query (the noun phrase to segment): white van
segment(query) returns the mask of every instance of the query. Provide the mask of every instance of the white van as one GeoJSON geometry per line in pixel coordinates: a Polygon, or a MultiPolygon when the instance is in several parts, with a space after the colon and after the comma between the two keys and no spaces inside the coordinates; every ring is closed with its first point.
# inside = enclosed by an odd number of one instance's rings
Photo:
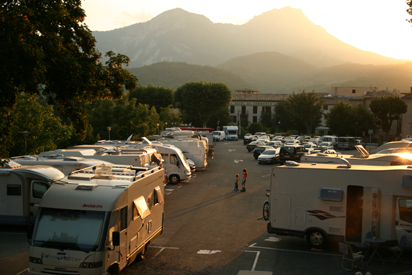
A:
{"type": "Polygon", "coordinates": [[[363,243],[367,232],[373,232],[375,236],[390,243],[395,243],[404,235],[408,236],[407,246],[412,248],[412,217],[411,213],[412,197],[412,166],[384,166],[350,165],[348,161],[342,160],[342,165],[337,164],[303,163],[290,163],[284,166],[276,166],[272,169],[270,185],[270,208],[268,228],[268,233],[305,238],[313,248],[321,248],[331,241],[344,241],[348,243],[363,243]]]}
{"type": "Polygon", "coordinates": [[[162,233],[164,220],[164,169],[159,167],[144,171],[133,171],[119,175],[111,172],[110,166],[100,166],[81,170],[72,173],[67,177],[53,184],[43,197],[35,225],[30,238],[30,249],[28,274],[34,275],[49,274],[117,274],[136,259],[140,255],[144,255],[149,243],[162,233]]]}
{"type": "Polygon", "coordinates": [[[320,138],[320,143],[325,142],[331,142],[333,144],[334,148],[337,148],[338,142],[338,137],[336,136],[325,135],[320,138]]]}
{"type": "Polygon", "coordinates": [[[213,134],[213,140],[216,141],[221,141],[225,140],[225,132],[223,131],[214,131],[213,134]]]}

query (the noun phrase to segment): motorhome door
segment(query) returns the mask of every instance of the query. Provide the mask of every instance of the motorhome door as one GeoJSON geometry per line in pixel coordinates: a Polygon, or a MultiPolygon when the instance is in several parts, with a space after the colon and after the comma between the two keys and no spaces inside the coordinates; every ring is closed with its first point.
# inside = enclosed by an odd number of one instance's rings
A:
{"type": "Polygon", "coordinates": [[[411,246],[412,244],[412,198],[398,198],[397,201],[396,225],[396,230],[398,242],[402,236],[406,235],[408,240],[406,245],[411,246]]]}

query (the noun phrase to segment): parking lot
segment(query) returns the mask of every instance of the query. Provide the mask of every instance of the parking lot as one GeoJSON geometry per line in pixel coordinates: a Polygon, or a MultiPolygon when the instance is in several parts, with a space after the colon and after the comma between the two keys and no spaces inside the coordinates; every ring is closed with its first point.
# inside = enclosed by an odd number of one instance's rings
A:
{"type": "MultiPolygon", "coordinates": [[[[266,222],[260,219],[266,191],[269,187],[272,164],[260,165],[251,152],[247,151],[242,140],[228,142],[224,141],[216,143],[215,158],[211,160],[205,170],[195,172],[191,181],[165,186],[165,231],[150,245],[144,260],[135,261],[120,274],[255,274],[355,274],[356,270],[347,272],[341,268],[341,256],[335,243],[325,250],[312,250],[304,239],[271,235],[266,232],[266,222]],[[247,168],[249,173],[246,185],[246,192],[233,192],[236,173],[241,175],[243,168],[247,168]]],[[[0,274],[27,274],[28,260],[28,245],[25,240],[24,229],[2,228],[0,235],[0,265],[4,271],[0,274]]],[[[379,261],[375,260],[362,271],[364,275],[368,271],[372,274],[412,274],[411,251],[406,251],[403,256],[405,263],[392,266],[389,261],[384,265],[379,261]]],[[[381,253],[385,260],[391,256],[383,249],[381,253]]],[[[350,150],[344,153],[355,153],[350,150]]]]}

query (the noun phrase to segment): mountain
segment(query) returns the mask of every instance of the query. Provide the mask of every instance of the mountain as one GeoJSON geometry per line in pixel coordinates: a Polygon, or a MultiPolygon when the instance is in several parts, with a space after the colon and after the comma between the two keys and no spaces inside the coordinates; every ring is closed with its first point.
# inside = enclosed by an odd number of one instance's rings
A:
{"type": "Polygon", "coordinates": [[[182,62],[159,62],[152,65],[129,69],[131,73],[137,76],[141,85],[146,86],[150,84],[154,86],[166,87],[176,89],[187,82],[192,82],[199,81],[206,82],[225,83],[232,91],[252,86],[250,84],[231,72],[209,66],[192,65],[182,62]]]}
{"type": "Polygon", "coordinates": [[[400,63],[405,61],[385,57],[375,53],[364,51],[343,42],[329,34],[321,27],[312,23],[303,13],[300,9],[287,7],[280,9],[274,9],[255,17],[245,24],[241,25],[214,23],[202,15],[190,13],[181,9],[175,9],[164,12],[149,21],[114,30],[102,32],[98,31],[92,32],[97,42],[97,49],[103,53],[110,51],[127,55],[131,60],[132,67],[139,67],[165,61],[178,62],[183,62],[191,64],[215,66],[234,58],[264,52],[276,52],[298,58],[318,67],[324,67],[348,63],[371,64],[378,65],[385,64],[400,63]]]}

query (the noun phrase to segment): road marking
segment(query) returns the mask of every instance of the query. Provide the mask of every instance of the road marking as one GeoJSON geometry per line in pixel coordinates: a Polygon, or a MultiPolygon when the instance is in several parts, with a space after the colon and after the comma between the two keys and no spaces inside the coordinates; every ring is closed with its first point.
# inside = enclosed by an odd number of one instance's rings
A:
{"type": "Polygon", "coordinates": [[[267,239],[265,239],[265,241],[272,242],[278,242],[282,240],[280,238],[270,237],[267,239]]]}
{"type": "Polygon", "coordinates": [[[160,251],[159,252],[155,254],[153,258],[154,258],[160,254],[163,250],[168,249],[180,249],[177,247],[162,247],[156,246],[152,246],[150,247],[156,248],[160,248],[160,251]]]}
{"type": "Polygon", "coordinates": [[[228,149],[229,153],[230,152],[236,151],[236,149],[228,149]]]}
{"type": "Polygon", "coordinates": [[[19,275],[23,273],[24,272],[28,271],[28,268],[26,268],[26,269],[16,274],[17,275],[19,275]]]}
{"type": "Polygon", "coordinates": [[[198,254],[203,254],[210,255],[215,254],[222,251],[218,250],[201,250],[196,253],[198,254]]]}
{"type": "Polygon", "coordinates": [[[262,175],[262,177],[266,177],[272,175],[270,174],[265,174],[267,175],[262,175]]]}
{"type": "Polygon", "coordinates": [[[256,253],[256,255],[254,263],[252,267],[251,271],[254,271],[257,264],[258,259],[260,254],[260,251],[244,251],[247,252],[251,252],[256,253]]]}
{"type": "Polygon", "coordinates": [[[311,251],[301,251],[286,249],[274,248],[266,247],[256,246],[256,243],[253,244],[248,247],[253,248],[257,248],[269,250],[283,251],[288,252],[302,253],[307,254],[315,254],[322,255],[337,256],[341,257],[343,255],[339,254],[324,253],[320,253],[311,251]]]}
{"type": "Polygon", "coordinates": [[[236,163],[243,162],[243,160],[236,160],[235,158],[234,162],[236,163]]]}

